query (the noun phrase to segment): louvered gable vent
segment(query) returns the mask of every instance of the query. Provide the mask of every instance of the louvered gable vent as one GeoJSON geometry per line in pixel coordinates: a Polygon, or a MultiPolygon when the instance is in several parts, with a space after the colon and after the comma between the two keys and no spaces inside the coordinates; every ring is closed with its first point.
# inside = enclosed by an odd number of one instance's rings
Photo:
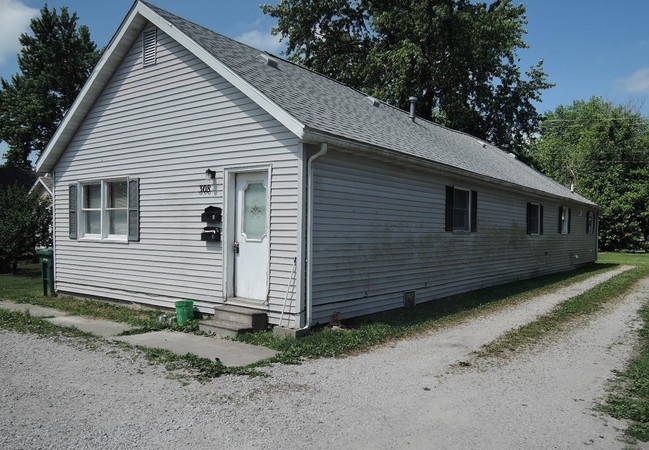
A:
{"type": "Polygon", "coordinates": [[[153,65],[156,63],[157,53],[157,28],[151,28],[144,31],[143,36],[143,66],[153,65]]]}

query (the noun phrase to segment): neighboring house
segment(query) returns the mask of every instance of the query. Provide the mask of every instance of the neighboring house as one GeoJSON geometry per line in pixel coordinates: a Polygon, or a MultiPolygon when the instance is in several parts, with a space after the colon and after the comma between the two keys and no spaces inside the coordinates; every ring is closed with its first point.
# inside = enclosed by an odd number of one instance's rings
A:
{"type": "Polygon", "coordinates": [[[34,183],[31,187],[29,192],[37,195],[42,198],[46,198],[51,199],[53,195],[53,187],[52,178],[47,174],[44,176],[38,177],[34,183]]]}
{"type": "Polygon", "coordinates": [[[571,269],[597,259],[596,205],[518,161],[514,156],[472,137],[412,116],[328,78],[225,37],[139,0],[132,7],[80,94],[38,162],[37,171],[50,173],[53,180],[56,290],[171,308],[179,299],[191,299],[202,312],[211,313],[225,303],[267,312],[270,323],[295,328],[395,308],[497,284],[571,269]]]}

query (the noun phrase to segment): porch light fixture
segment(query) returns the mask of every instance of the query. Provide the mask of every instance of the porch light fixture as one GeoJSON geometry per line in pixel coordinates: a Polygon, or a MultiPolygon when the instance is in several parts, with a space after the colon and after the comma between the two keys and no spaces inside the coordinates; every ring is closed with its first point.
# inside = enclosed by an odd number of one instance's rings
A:
{"type": "Polygon", "coordinates": [[[214,180],[216,177],[216,171],[214,171],[208,168],[205,172],[205,179],[210,180],[214,180]]]}

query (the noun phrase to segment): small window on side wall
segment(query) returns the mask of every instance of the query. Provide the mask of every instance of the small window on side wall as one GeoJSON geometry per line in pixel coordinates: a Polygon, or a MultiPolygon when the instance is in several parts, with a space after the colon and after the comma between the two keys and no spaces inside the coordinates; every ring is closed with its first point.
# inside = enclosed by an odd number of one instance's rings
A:
{"type": "Polygon", "coordinates": [[[596,214],[593,212],[588,211],[587,213],[586,232],[588,234],[594,234],[596,233],[596,229],[595,225],[596,221],[596,214]]]}
{"type": "Polygon", "coordinates": [[[559,219],[558,232],[561,234],[569,234],[571,226],[571,209],[566,207],[559,207],[559,219]]]}
{"type": "Polygon", "coordinates": [[[445,231],[466,231],[477,232],[477,202],[478,196],[477,192],[466,189],[458,188],[451,186],[446,186],[446,198],[445,231]]]}
{"type": "Polygon", "coordinates": [[[527,235],[543,235],[543,205],[538,204],[529,202],[531,203],[527,203],[527,235]]]}

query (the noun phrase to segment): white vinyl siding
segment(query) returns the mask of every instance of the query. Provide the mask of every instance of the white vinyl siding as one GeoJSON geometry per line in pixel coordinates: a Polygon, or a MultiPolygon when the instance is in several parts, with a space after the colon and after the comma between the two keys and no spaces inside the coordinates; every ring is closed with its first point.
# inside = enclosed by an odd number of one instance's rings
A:
{"type": "MultiPolygon", "coordinates": [[[[56,282],[59,291],[171,307],[180,299],[191,299],[203,312],[212,312],[211,307],[223,301],[223,245],[199,240],[205,223],[201,222],[201,214],[207,206],[224,207],[224,170],[263,164],[271,165],[270,192],[270,264],[269,297],[271,323],[279,317],[297,247],[298,183],[300,143],[294,135],[225,80],[164,33],[157,30],[157,64],[143,68],[143,38],[137,40],[96,102],[55,167],[56,282]],[[98,242],[69,238],[68,196],[70,184],[96,181],[97,179],[139,178],[139,203],[129,207],[139,218],[139,241],[124,243],[98,242]],[[204,180],[207,167],[217,172],[214,180],[204,180]],[[199,185],[211,184],[211,194],[200,194],[199,185]]],[[[131,226],[138,232],[138,224],[129,222],[129,234],[131,226]]]]}
{"type": "MultiPolygon", "coordinates": [[[[573,232],[568,240],[553,232],[531,238],[527,234],[527,206],[529,196],[485,184],[477,184],[465,179],[451,179],[440,173],[353,156],[332,150],[314,163],[313,290],[314,320],[323,324],[330,321],[334,312],[339,312],[345,318],[403,306],[403,291],[415,290],[418,303],[488,286],[569,269],[596,259],[596,237],[586,234],[586,213],[572,219],[583,221],[572,230],[584,230],[580,234],[573,232]],[[446,187],[455,184],[480,193],[478,206],[479,226],[476,233],[445,233],[445,209],[446,187]]],[[[547,223],[557,223],[558,202],[543,200],[546,205],[545,214],[547,223]]]]}

